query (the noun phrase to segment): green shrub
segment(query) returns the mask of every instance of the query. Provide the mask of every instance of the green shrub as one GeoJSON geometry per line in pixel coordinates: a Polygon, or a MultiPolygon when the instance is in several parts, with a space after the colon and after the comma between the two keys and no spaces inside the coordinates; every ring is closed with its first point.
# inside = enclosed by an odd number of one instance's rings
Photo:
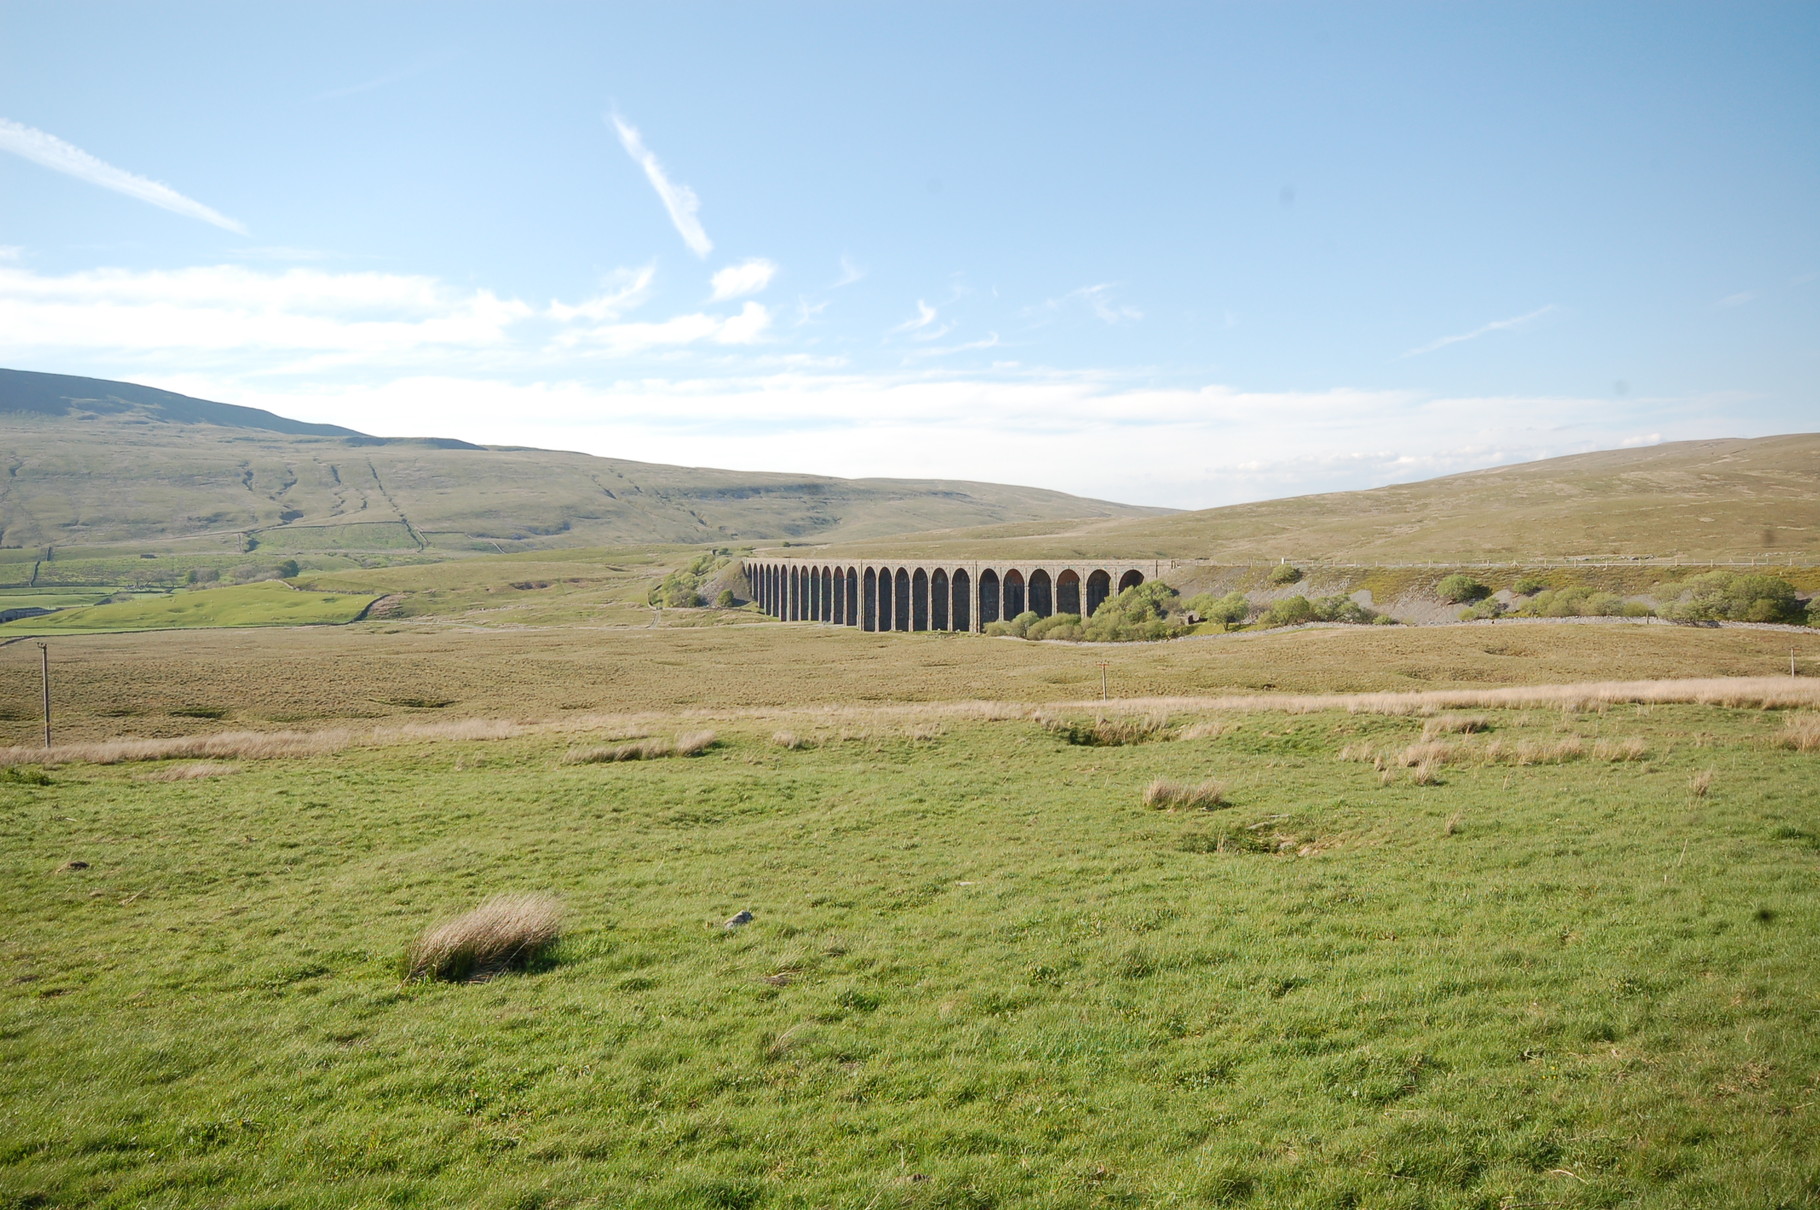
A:
{"type": "Polygon", "coordinates": [[[1030,624],[1025,630],[1024,637],[1030,640],[1050,639],[1080,641],[1085,634],[1080,615],[1072,613],[1059,613],[1030,624]]]}
{"type": "Polygon", "coordinates": [[[1490,595],[1490,589],[1477,579],[1462,573],[1454,573],[1442,579],[1436,586],[1436,593],[1442,600],[1450,603],[1463,604],[1479,600],[1490,595]]]}
{"type": "Polygon", "coordinates": [[[1028,637],[1029,628],[1043,620],[1034,610],[1026,610],[1013,618],[988,624],[984,629],[984,633],[991,635],[1023,638],[1028,637]]]}
{"type": "Polygon", "coordinates": [[[1284,586],[1299,582],[1303,577],[1303,572],[1298,567],[1284,563],[1278,565],[1272,569],[1267,578],[1269,583],[1274,586],[1284,586]]]}
{"type": "Polygon", "coordinates": [[[1657,598],[1670,598],[1660,611],[1662,617],[1676,622],[1695,623],[1726,620],[1801,624],[1807,621],[1807,613],[1793,586],[1781,578],[1762,574],[1713,571],[1656,589],[1657,598]]]}
{"type": "Polygon", "coordinates": [[[1508,608],[1503,602],[1488,597],[1464,608],[1458,614],[1459,620],[1468,621],[1494,619],[1503,616],[1508,612],[1508,608]]]}
{"type": "Polygon", "coordinates": [[[1271,604],[1258,618],[1259,624],[1269,627],[1297,625],[1309,622],[1330,622],[1348,624],[1368,624],[1378,621],[1382,615],[1342,594],[1337,594],[1311,600],[1299,595],[1289,597],[1271,604]]]}
{"type": "Polygon", "coordinates": [[[1235,591],[1217,598],[1210,593],[1199,594],[1187,601],[1186,608],[1206,621],[1222,623],[1222,629],[1229,630],[1235,624],[1244,622],[1252,612],[1250,601],[1243,592],[1235,591]]]}
{"type": "Polygon", "coordinates": [[[1537,574],[1528,574],[1518,578],[1514,583],[1512,590],[1515,594],[1523,596],[1531,596],[1548,588],[1550,583],[1547,578],[1537,574]]]}
{"type": "Polygon", "coordinates": [[[1380,615],[1375,611],[1342,594],[1337,594],[1312,600],[1313,620],[1349,624],[1368,624],[1377,621],[1380,615]]]}
{"type": "Polygon", "coordinates": [[[1573,586],[1566,588],[1539,592],[1529,600],[1520,612],[1526,616],[1547,617],[1595,616],[1621,616],[1625,611],[1625,601],[1615,593],[1597,590],[1584,586],[1573,586]]]}
{"type": "Polygon", "coordinates": [[[731,588],[722,589],[716,598],[716,607],[724,609],[733,608],[736,603],[736,598],[731,588]]]}
{"type": "Polygon", "coordinates": [[[1258,617],[1259,623],[1267,628],[1302,624],[1315,619],[1314,606],[1306,597],[1295,595],[1273,603],[1258,617]]]}
{"type": "Polygon", "coordinates": [[[1097,642],[1146,641],[1178,637],[1185,628],[1169,615],[1179,602],[1179,593],[1162,581],[1152,581],[1125,590],[1103,602],[1086,624],[1084,638],[1097,642]]]}

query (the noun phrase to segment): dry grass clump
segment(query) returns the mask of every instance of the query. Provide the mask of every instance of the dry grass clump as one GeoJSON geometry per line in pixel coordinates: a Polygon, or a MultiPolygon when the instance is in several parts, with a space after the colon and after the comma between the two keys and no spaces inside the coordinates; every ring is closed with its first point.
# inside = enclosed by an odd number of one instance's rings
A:
{"type": "Polygon", "coordinates": [[[278,759],[325,755],[356,746],[405,743],[423,740],[491,740],[512,738],[533,732],[532,726],[504,719],[464,719],[433,723],[388,724],[365,728],[337,727],[314,731],[230,732],[159,739],[127,739],[58,745],[49,749],[24,746],[0,749],[0,764],[28,761],[39,765],[72,762],[108,764],[171,759],[278,759]]]}
{"type": "Polygon", "coordinates": [[[1437,768],[1456,757],[1460,749],[1454,744],[1436,741],[1410,744],[1398,754],[1395,762],[1406,768],[1426,767],[1437,768]]]}
{"type": "Polygon", "coordinates": [[[795,732],[788,730],[778,730],[771,736],[771,744],[789,750],[798,750],[807,746],[807,741],[795,732]]]}
{"type": "Polygon", "coordinates": [[[1226,787],[1224,783],[1211,779],[1192,784],[1159,778],[1150,783],[1144,793],[1143,800],[1146,805],[1157,809],[1174,811],[1180,809],[1215,810],[1230,805],[1226,798],[1226,787]]]}
{"type": "Polygon", "coordinates": [[[717,738],[716,733],[708,729],[682,733],[677,736],[673,746],[675,755],[686,757],[698,755],[713,746],[717,738]]]}
{"type": "Polygon", "coordinates": [[[1464,715],[1448,714],[1431,717],[1425,722],[1422,735],[1423,740],[1431,740],[1440,735],[1453,734],[1467,734],[1486,731],[1490,728],[1490,721],[1483,715],[1464,715]]]}
{"type": "Polygon", "coordinates": [[[1428,759],[1418,763],[1410,770],[1409,779],[1413,784],[1423,786],[1439,784],[1442,762],[1434,759],[1428,759]]]}
{"type": "Polygon", "coordinates": [[[1810,713],[1797,713],[1786,716],[1784,731],[1777,741],[1780,745],[1802,752],[1820,751],[1820,714],[1810,713]]]}
{"type": "Polygon", "coordinates": [[[1708,796],[1715,776],[1715,770],[1709,768],[1695,773],[1689,778],[1689,793],[1695,798],[1702,799],[1708,796]]]}
{"type": "Polygon", "coordinates": [[[481,982],[512,970],[521,970],[548,950],[560,936],[562,905],[546,893],[496,895],[474,910],[424,931],[407,955],[407,978],[481,982]]]}
{"type": "Polygon", "coordinates": [[[1593,746],[1592,753],[1593,759],[1610,762],[1625,762],[1642,760],[1647,754],[1647,746],[1642,739],[1633,737],[1620,740],[1597,740],[1593,746]]]}
{"type": "Polygon", "coordinates": [[[1059,735],[1068,743],[1079,746],[1102,747],[1134,745],[1166,738],[1169,725],[1167,716],[1163,714],[1140,716],[1101,717],[1090,723],[1080,723],[1062,718],[1039,714],[1036,719],[1046,730],[1059,735]]]}
{"type": "Polygon", "coordinates": [[[1549,763],[1561,763],[1579,758],[1585,751],[1585,743],[1580,737],[1571,735],[1550,741],[1522,740],[1512,743],[1493,741],[1480,749],[1480,756],[1488,763],[1498,763],[1522,766],[1549,763]]]}
{"type": "Polygon", "coordinates": [[[1231,730],[1230,724],[1220,720],[1212,720],[1190,725],[1176,735],[1177,740],[1217,739],[1231,730]]]}
{"type": "Polygon", "coordinates": [[[674,740],[661,737],[646,737],[619,744],[571,748],[562,759],[564,764],[585,764],[658,759],[674,756],[688,757],[698,755],[713,745],[717,737],[713,731],[696,731],[679,734],[674,740]]]}
{"type": "Polygon", "coordinates": [[[564,755],[563,764],[615,763],[623,761],[660,759],[674,754],[674,745],[669,739],[652,737],[618,744],[581,748],[572,748],[564,755]]]}
{"type": "Polygon", "coordinates": [[[137,775],[136,780],[152,782],[172,782],[237,774],[243,771],[242,766],[217,762],[193,762],[169,766],[137,775]]]}

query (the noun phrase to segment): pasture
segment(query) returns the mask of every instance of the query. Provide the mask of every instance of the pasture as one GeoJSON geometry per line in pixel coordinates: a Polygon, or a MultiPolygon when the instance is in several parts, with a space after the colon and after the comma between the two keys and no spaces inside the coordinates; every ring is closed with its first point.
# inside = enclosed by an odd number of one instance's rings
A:
{"type": "MultiPolygon", "coordinates": [[[[176,1206],[1797,1206],[1815,1202],[1820,807],[1810,731],[1820,697],[1805,678],[1576,690],[1550,681],[1773,673],[1808,636],[1745,630],[1545,625],[1302,632],[1111,649],[777,625],[610,631],[366,623],[343,628],[83,636],[52,643],[70,750],[14,750],[0,792],[0,1206],[176,1206]],[[569,927],[546,962],[482,984],[405,981],[405,953],[423,930],[501,892],[555,895],[569,927]],[[1160,809],[1144,800],[1158,780],[1219,792],[1160,809]],[[601,760],[610,747],[640,746],[657,759],[601,760]],[[1101,659],[1119,701],[1095,703],[1101,659]]],[[[36,646],[0,647],[8,735],[31,744],[36,646]]]]}

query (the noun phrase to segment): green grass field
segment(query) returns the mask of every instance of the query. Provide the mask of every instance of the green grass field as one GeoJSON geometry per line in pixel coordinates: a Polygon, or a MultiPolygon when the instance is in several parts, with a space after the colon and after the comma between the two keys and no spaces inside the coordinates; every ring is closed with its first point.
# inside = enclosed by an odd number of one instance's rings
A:
{"type": "Polygon", "coordinates": [[[129,601],[62,610],[55,614],[0,625],[0,639],[12,635],[53,635],[69,633],[227,627],[315,625],[349,623],[374,599],[374,594],[302,592],[276,580],[252,584],[140,597],[129,601]]]}
{"type": "Polygon", "coordinates": [[[1119,747],[1078,747],[1017,711],[728,713],[705,756],[608,765],[563,765],[570,744],[702,723],[674,718],[489,742],[415,743],[303,759],[65,766],[0,783],[0,867],[7,891],[0,951],[0,1206],[171,1206],[1805,1206],[1820,1200],[1816,1115],[1820,823],[1814,754],[1780,747],[1785,711],[1622,704],[1596,710],[1489,710],[1419,786],[1396,755],[1422,739],[1425,718],[1343,713],[1178,715],[1208,734],[1119,747]],[[551,890],[568,904],[570,929],[547,968],[478,985],[403,984],[398,963],[420,929],[497,891],[551,890]],[[1139,802],[1153,777],[1224,780],[1229,809],[1166,813],[1139,802]],[[1583,755],[1511,764],[1519,745],[1555,751],[1575,737],[1583,755]],[[737,933],[716,926],[742,907],[757,918],[737,933]],[[806,746],[773,743],[783,725],[806,746]]]}

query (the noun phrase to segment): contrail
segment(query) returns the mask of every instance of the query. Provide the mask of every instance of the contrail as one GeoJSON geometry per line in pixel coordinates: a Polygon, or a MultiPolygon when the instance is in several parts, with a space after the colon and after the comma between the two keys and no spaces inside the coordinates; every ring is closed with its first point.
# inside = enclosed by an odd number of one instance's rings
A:
{"type": "Polygon", "coordinates": [[[160,183],[120,169],[53,135],[0,117],[0,148],[52,169],[242,235],[248,232],[241,223],[160,183]]]}

